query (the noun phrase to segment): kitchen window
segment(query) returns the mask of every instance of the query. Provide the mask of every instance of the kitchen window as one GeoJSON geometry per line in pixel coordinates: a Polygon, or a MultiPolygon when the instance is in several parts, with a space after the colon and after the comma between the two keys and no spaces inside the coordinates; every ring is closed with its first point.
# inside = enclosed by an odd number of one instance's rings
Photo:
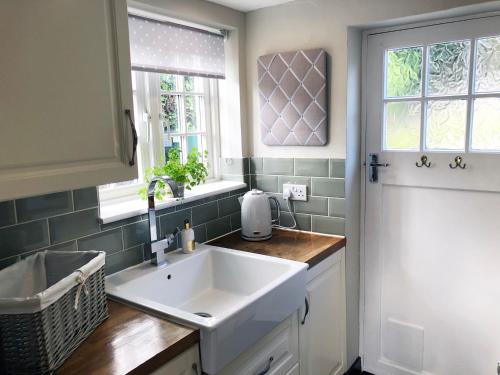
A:
{"type": "Polygon", "coordinates": [[[179,148],[184,162],[190,152],[196,149],[208,166],[208,181],[218,180],[219,136],[219,98],[218,80],[225,78],[224,32],[196,28],[191,25],[177,24],[155,15],[150,18],[140,14],[129,14],[129,26],[135,123],[138,136],[137,158],[139,175],[136,180],[105,185],[100,187],[99,192],[101,201],[137,197],[138,191],[144,184],[144,174],[150,167],[162,165],[168,160],[168,152],[173,148],[179,148]]]}
{"type": "Polygon", "coordinates": [[[134,71],[133,76],[134,109],[139,141],[137,156],[139,169],[139,177],[135,180],[105,185],[100,187],[100,199],[110,199],[130,196],[136,194],[138,190],[144,183],[144,175],[147,168],[164,164],[168,159],[168,151],[172,148],[177,148],[181,150],[181,156],[184,162],[189,153],[195,149],[202,155],[204,161],[208,166],[208,182],[218,179],[219,137],[219,131],[218,84],[216,79],[202,77],[134,71]]]}

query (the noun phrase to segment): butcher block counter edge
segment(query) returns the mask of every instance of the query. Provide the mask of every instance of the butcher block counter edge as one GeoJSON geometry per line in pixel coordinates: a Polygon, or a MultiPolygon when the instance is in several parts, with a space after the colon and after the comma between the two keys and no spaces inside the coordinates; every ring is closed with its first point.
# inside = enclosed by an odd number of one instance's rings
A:
{"type": "Polygon", "coordinates": [[[329,256],[346,246],[346,238],[343,236],[338,236],[322,234],[311,232],[273,228],[273,235],[271,239],[263,241],[249,241],[243,240],[240,236],[240,231],[236,231],[208,242],[211,245],[244,251],[307,263],[310,268],[316,265],[329,256]]]}
{"type": "Polygon", "coordinates": [[[158,318],[132,307],[108,299],[109,317],[81,344],[56,373],[56,375],[79,375],[83,374],[104,375],[137,375],[148,374],[160,367],[199,342],[200,336],[199,330],[186,327],[164,319],[158,318]]]}

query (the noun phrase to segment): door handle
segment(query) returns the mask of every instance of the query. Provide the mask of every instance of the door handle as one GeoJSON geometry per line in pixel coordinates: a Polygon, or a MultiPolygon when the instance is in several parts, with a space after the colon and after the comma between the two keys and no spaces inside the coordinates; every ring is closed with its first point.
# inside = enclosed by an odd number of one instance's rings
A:
{"type": "Polygon", "coordinates": [[[374,183],[378,182],[378,168],[381,167],[388,167],[391,165],[388,163],[380,163],[378,159],[378,155],[376,154],[369,154],[370,163],[368,164],[370,168],[369,179],[370,182],[374,183]]]}
{"type": "Polygon", "coordinates": [[[268,361],[266,368],[262,371],[257,374],[258,375],[264,375],[268,373],[270,371],[272,363],[274,360],[275,359],[271,356],[268,361]]]}

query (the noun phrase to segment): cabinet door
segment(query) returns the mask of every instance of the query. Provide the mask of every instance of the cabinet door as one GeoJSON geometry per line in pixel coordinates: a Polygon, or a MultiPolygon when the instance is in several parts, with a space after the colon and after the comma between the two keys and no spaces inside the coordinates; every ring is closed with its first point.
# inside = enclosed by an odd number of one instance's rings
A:
{"type": "Polygon", "coordinates": [[[196,375],[201,374],[201,370],[200,366],[198,345],[195,345],[183,353],[179,355],[161,367],[150,374],[151,375],[196,375]]]}
{"type": "Polygon", "coordinates": [[[256,343],[255,345],[244,352],[237,358],[222,370],[218,375],[255,375],[259,374],[274,375],[283,375],[288,374],[290,369],[298,362],[299,358],[297,316],[296,312],[284,321],[256,343]]]}
{"type": "Polygon", "coordinates": [[[308,309],[302,307],[299,318],[300,375],[321,375],[342,374],[346,371],[345,323],[345,307],[344,255],[342,250],[319,264],[308,272],[314,272],[316,267],[324,268],[321,272],[312,278],[307,285],[307,295],[308,309]]]}
{"type": "Polygon", "coordinates": [[[19,197],[131,179],[137,177],[137,167],[128,165],[132,155],[133,133],[126,110],[130,110],[133,120],[133,106],[128,35],[127,5],[125,0],[24,0],[0,2],[0,42],[2,56],[0,66],[0,201],[19,197]]]}

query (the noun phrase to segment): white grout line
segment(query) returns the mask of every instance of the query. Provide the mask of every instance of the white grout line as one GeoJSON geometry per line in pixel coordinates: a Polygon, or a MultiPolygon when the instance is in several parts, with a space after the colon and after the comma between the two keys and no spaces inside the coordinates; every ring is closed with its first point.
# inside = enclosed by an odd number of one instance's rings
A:
{"type": "Polygon", "coordinates": [[[14,219],[15,223],[14,225],[18,224],[18,222],[17,207],[16,200],[13,200],[14,214],[14,219]]]}

